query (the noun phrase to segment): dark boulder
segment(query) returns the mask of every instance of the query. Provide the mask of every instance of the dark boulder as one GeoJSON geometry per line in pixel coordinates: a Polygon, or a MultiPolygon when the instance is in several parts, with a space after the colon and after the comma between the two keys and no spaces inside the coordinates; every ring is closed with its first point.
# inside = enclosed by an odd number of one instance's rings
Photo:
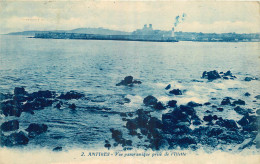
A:
{"type": "Polygon", "coordinates": [[[142,82],[138,80],[135,80],[131,83],[134,84],[141,84],[142,82]]]}
{"type": "Polygon", "coordinates": [[[127,117],[127,114],[125,113],[120,113],[120,116],[123,117],[127,117]]]}
{"type": "Polygon", "coordinates": [[[130,130],[134,130],[138,128],[138,125],[135,119],[131,120],[128,120],[126,124],[126,128],[130,130]]]}
{"type": "Polygon", "coordinates": [[[60,109],[62,107],[63,103],[64,102],[60,101],[54,106],[58,109],[60,109]]]}
{"type": "Polygon", "coordinates": [[[145,97],[143,101],[143,103],[147,106],[155,106],[156,105],[158,100],[154,97],[154,96],[150,95],[146,97],[145,97]]]}
{"type": "Polygon", "coordinates": [[[225,108],[217,108],[218,111],[222,112],[224,109],[225,108]]]}
{"type": "Polygon", "coordinates": [[[244,81],[250,81],[255,79],[251,77],[245,77],[244,81]]]}
{"type": "Polygon", "coordinates": [[[178,89],[174,89],[169,92],[171,94],[178,95],[182,95],[182,91],[178,89]]]}
{"type": "Polygon", "coordinates": [[[258,95],[256,96],[254,97],[259,100],[260,99],[260,95],[258,95]]]}
{"type": "Polygon", "coordinates": [[[124,140],[123,144],[121,145],[124,146],[132,146],[132,141],[130,140],[124,140]]]}
{"type": "Polygon", "coordinates": [[[197,128],[196,128],[192,131],[191,135],[196,136],[198,138],[205,136],[206,133],[210,127],[208,126],[201,126],[197,128]]]}
{"type": "Polygon", "coordinates": [[[229,78],[225,76],[223,76],[223,79],[228,80],[229,78]]]}
{"type": "Polygon", "coordinates": [[[70,104],[69,107],[70,109],[75,110],[76,109],[76,105],[73,103],[74,104],[70,104]]]}
{"type": "Polygon", "coordinates": [[[246,116],[245,116],[241,118],[237,123],[241,126],[246,126],[250,123],[249,122],[246,116]]]}
{"type": "Polygon", "coordinates": [[[194,115],[195,113],[195,111],[193,107],[185,105],[180,105],[180,109],[183,113],[184,112],[189,115],[194,115]]]}
{"type": "Polygon", "coordinates": [[[112,138],[117,142],[119,142],[123,139],[122,132],[118,130],[116,130],[112,128],[112,129],[109,130],[112,132],[112,138]]]}
{"type": "Polygon", "coordinates": [[[221,103],[221,105],[231,105],[231,103],[230,98],[224,98],[221,103]]]}
{"type": "Polygon", "coordinates": [[[119,83],[115,85],[117,86],[126,85],[124,86],[135,84],[141,84],[141,81],[133,80],[133,77],[131,76],[127,76],[123,79],[125,80],[123,80],[119,83]]]}
{"type": "Polygon", "coordinates": [[[213,120],[213,116],[211,115],[207,115],[209,116],[204,116],[203,119],[204,121],[211,122],[213,120]]]}
{"type": "Polygon", "coordinates": [[[177,139],[176,137],[177,143],[181,148],[186,148],[190,145],[193,144],[197,144],[197,140],[196,142],[197,138],[195,136],[183,135],[179,136],[177,139]]]}
{"type": "Polygon", "coordinates": [[[239,114],[244,115],[248,114],[248,110],[244,109],[239,106],[238,106],[233,109],[239,114]]]}
{"type": "Polygon", "coordinates": [[[210,102],[207,102],[203,104],[205,105],[208,106],[206,105],[211,105],[211,103],[210,102]]]}
{"type": "Polygon", "coordinates": [[[244,101],[240,99],[237,100],[232,103],[235,105],[245,105],[245,101],[244,101]]]}
{"type": "Polygon", "coordinates": [[[177,102],[176,100],[170,100],[168,103],[168,107],[176,107],[177,105],[176,106],[177,102]]]}
{"type": "Polygon", "coordinates": [[[31,132],[32,135],[36,134],[34,135],[38,135],[47,131],[48,127],[47,125],[43,124],[41,124],[31,123],[27,129],[25,129],[28,133],[29,131],[29,136],[31,132]]]}
{"type": "Polygon", "coordinates": [[[192,101],[190,101],[187,105],[191,107],[194,107],[201,106],[203,105],[192,101]]]}
{"type": "Polygon", "coordinates": [[[54,150],[51,151],[59,152],[57,151],[62,151],[62,147],[59,146],[52,149],[54,150]]]}
{"type": "Polygon", "coordinates": [[[32,106],[35,108],[32,110],[38,109],[42,109],[46,107],[51,106],[53,104],[53,100],[51,100],[39,97],[40,98],[35,98],[33,102],[32,101],[32,106]]]}
{"type": "Polygon", "coordinates": [[[131,76],[127,76],[124,78],[125,79],[121,81],[121,85],[127,85],[132,83],[133,81],[133,77],[131,76]]]}
{"type": "Polygon", "coordinates": [[[159,138],[154,138],[156,139],[152,139],[150,143],[151,143],[149,147],[153,150],[155,150],[168,149],[169,148],[169,144],[167,140],[159,138]]]}
{"type": "Polygon", "coordinates": [[[219,135],[224,132],[223,128],[217,126],[213,126],[213,127],[208,128],[206,132],[207,136],[210,137],[215,137],[219,135]]]}
{"type": "Polygon", "coordinates": [[[202,121],[195,113],[192,117],[192,121],[193,119],[192,124],[196,126],[201,124],[202,122],[202,121]]]}
{"type": "Polygon", "coordinates": [[[149,121],[150,116],[147,114],[142,110],[139,110],[137,111],[138,117],[136,118],[135,119],[137,123],[139,128],[142,127],[147,127],[148,119],[149,121]]]}
{"type": "Polygon", "coordinates": [[[230,70],[228,71],[225,73],[224,72],[224,76],[228,76],[232,77],[232,74],[230,70]]]}
{"type": "Polygon", "coordinates": [[[163,128],[163,124],[162,121],[155,117],[151,117],[149,121],[148,122],[148,129],[152,130],[152,129],[156,128],[161,129],[163,128]]]}
{"type": "Polygon", "coordinates": [[[187,106],[182,106],[184,107],[180,107],[179,109],[174,110],[171,114],[173,118],[172,117],[172,121],[188,122],[190,123],[191,122],[191,118],[190,116],[193,112],[194,114],[194,109],[192,108],[187,108],[187,106]]]}
{"type": "Polygon", "coordinates": [[[7,103],[3,102],[2,104],[1,102],[0,109],[1,111],[2,109],[2,113],[6,116],[13,116],[20,117],[20,116],[22,112],[23,111],[19,108],[15,106],[10,103],[7,103]]]}
{"type": "Polygon", "coordinates": [[[217,115],[213,115],[213,118],[212,116],[213,120],[217,120],[218,119],[217,115]]]}
{"type": "Polygon", "coordinates": [[[14,91],[14,95],[26,95],[27,93],[23,87],[15,87],[14,91]]]}
{"type": "Polygon", "coordinates": [[[243,95],[248,96],[252,95],[248,92],[247,92],[243,95]]]}
{"type": "Polygon", "coordinates": [[[109,143],[105,143],[104,147],[105,147],[109,150],[111,148],[111,144],[109,143]]]}
{"type": "Polygon", "coordinates": [[[62,93],[58,98],[61,99],[69,100],[74,99],[79,99],[85,96],[84,94],[76,92],[77,91],[71,91],[69,92],[68,92],[65,94],[62,93]]]}
{"type": "Polygon", "coordinates": [[[54,98],[55,96],[55,92],[47,90],[43,91],[33,92],[30,96],[34,97],[35,98],[40,98],[38,97],[45,98],[54,98]]]}
{"type": "Polygon", "coordinates": [[[171,88],[171,84],[168,84],[165,89],[165,90],[169,90],[171,88]]]}
{"type": "Polygon", "coordinates": [[[222,127],[226,127],[228,129],[235,130],[233,129],[238,129],[236,122],[234,120],[230,120],[226,119],[224,120],[220,120],[216,121],[216,124],[222,127]]]}
{"type": "Polygon", "coordinates": [[[18,120],[13,120],[5,122],[1,125],[1,131],[8,132],[6,131],[11,131],[19,129],[19,124],[18,120]]]}
{"type": "Polygon", "coordinates": [[[208,72],[204,71],[202,75],[202,78],[205,78],[209,80],[214,80],[220,78],[221,78],[221,77],[217,71],[215,69],[214,71],[210,71],[208,72]]]}
{"type": "Polygon", "coordinates": [[[28,144],[29,140],[27,136],[21,131],[18,133],[13,133],[8,136],[1,136],[1,145],[4,145],[9,147],[13,146],[24,145],[28,144]]]}
{"type": "Polygon", "coordinates": [[[163,129],[165,133],[176,134],[185,134],[189,133],[191,130],[189,127],[191,123],[191,119],[189,115],[180,109],[175,109],[173,112],[164,114],[162,116],[163,129]]]}
{"type": "Polygon", "coordinates": [[[166,109],[166,107],[160,102],[158,102],[154,107],[155,109],[160,110],[166,109]]]}

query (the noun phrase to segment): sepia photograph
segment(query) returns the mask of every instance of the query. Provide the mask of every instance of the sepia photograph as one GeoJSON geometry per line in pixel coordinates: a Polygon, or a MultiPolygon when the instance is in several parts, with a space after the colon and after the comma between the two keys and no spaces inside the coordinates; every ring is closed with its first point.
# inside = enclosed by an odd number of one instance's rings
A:
{"type": "Polygon", "coordinates": [[[260,1],[131,1],[114,1],[92,0],[88,1],[40,0],[18,1],[0,0],[0,164],[25,164],[118,163],[169,163],[173,164],[200,163],[214,164],[233,163],[237,164],[244,163],[260,164],[260,64],[260,1]]]}

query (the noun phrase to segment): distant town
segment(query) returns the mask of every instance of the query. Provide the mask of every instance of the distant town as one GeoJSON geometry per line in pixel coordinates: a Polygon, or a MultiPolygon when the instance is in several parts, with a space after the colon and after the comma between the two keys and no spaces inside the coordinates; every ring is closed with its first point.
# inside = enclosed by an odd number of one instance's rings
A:
{"type": "Polygon", "coordinates": [[[142,29],[138,29],[132,32],[128,32],[112,30],[101,28],[80,28],[72,30],[67,30],[45,31],[29,31],[10,33],[7,35],[19,35],[36,36],[34,37],[39,38],[70,39],[81,39],[98,38],[98,40],[136,40],[145,41],[147,38],[147,41],[188,41],[211,42],[260,42],[260,33],[251,33],[247,34],[245,33],[241,34],[235,33],[204,33],[175,31],[174,27],[168,31],[158,30],[154,30],[152,24],[145,24],[142,29]]]}
{"type": "Polygon", "coordinates": [[[223,33],[219,34],[215,33],[205,33],[199,32],[201,33],[191,32],[184,32],[180,31],[178,32],[174,32],[174,28],[170,31],[153,30],[152,24],[149,24],[149,26],[145,25],[144,25],[143,29],[139,29],[133,32],[132,34],[135,35],[152,35],[168,37],[175,37],[176,40],[183,41],[196,41],[215,42],[222,42],[220,41],[227,42],[259,42],[260,40],[260,33],[241,34],[235,33],[223,33]]]}

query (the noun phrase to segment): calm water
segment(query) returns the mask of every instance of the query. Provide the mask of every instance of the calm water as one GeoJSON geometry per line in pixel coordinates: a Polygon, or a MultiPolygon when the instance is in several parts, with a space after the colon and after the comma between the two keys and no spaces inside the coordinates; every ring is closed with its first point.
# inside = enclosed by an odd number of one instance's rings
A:
{"type": "MultiPolygon", "coordinates": [[[[178,105],[193,101],[200,103],[210,102],[217,104],[221,102],[222,98],[228,96],[245,100],[248,108],[259,109],[259,103],[253,103],[254,96],[259,94],[259,81],[246,82],[242,80],[246,77],[260,77],[259,58],[259,43],[217,43],[189,42],[167,43],[141,42],[78,40],[48,40],[27,38],[23,36],[0,36],[0,91],[4,93],[13,92],[14,87],[23,86],[30,92],[49,89],[59,93],[74,90],[82,92],[88,97],[82,100],[73,101],[79,108],[74,112],[69,109],[57,109],[52,107],[37,111],[32,115],[24,112],[19,119],[21,130],[27,128],[30,123],[44,123],[48,125],[48,132],[36,137],[30,141],[27,147],[31,148],[40,147],[52,148],[56,146],[62,146],[68,149],[76,147],[89,148],[103,148],[105,138],[112,141],[109,129],[114,128],[123,130],[125,138],[129,137],[120,116],[111,112],[125,112],[134,111],[140,108],[145,108],[142,104],[142,99],[151,93],[161,101],[165,103],[169,100],[174,99],[178,101],[178,105]],[[199,78],[204,70],[230,71],[239,78],[232,80],[217,80],[211,83],[199,78]],[[143,84],[132,87],[114,86],[127,75],[131,75],[136,79],[140,80],[143,84]],[[177,97],[169,95],[164,89],[167,84],[172,84],[173,88],[178,88],[186,91],[184,95],[177,97]],[[85,106],[109,107],[112,111],[99,111],[87,110],[85,106]],[[118,103],[125,97],[129,98],[131,103],[122,105],[118,103]],[[245,92],[251,93],[251,97],[243,96],[245,92]],[[194,78],[203,82],[193,82],[194,78]],[[209,99],[216,97],[215,101],[209,99]]],[[[226,118],[241,119],[233,110],[227,110],[216,114],[226,118]]],[[[162,113],[169,111],[168,110],[151,113],[160,118],[162,113]]],[[[1,118],[1,122],[12,119],[15,117],[1,118]]],[[[201,108],[197,112],[202,116],[205,109],[201,108]]]]}

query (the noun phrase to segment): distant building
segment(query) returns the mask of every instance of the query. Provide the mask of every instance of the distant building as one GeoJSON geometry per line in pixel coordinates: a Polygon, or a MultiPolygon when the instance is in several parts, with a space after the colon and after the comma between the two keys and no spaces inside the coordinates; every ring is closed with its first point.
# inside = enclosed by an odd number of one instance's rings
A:
{"type": "Polygon", "coordinates": [[[171,35],[171,31],[165,31],[157,30],[153,30],[153,28],[152,23],[151,25],[150,23],[148,28],[147,24],[145,24],[142,29],[138,29],[132,32],[132,35],[153,35],[153,36],[158,38],[161,37],[171,37],[172,33],[171,35]]]}

